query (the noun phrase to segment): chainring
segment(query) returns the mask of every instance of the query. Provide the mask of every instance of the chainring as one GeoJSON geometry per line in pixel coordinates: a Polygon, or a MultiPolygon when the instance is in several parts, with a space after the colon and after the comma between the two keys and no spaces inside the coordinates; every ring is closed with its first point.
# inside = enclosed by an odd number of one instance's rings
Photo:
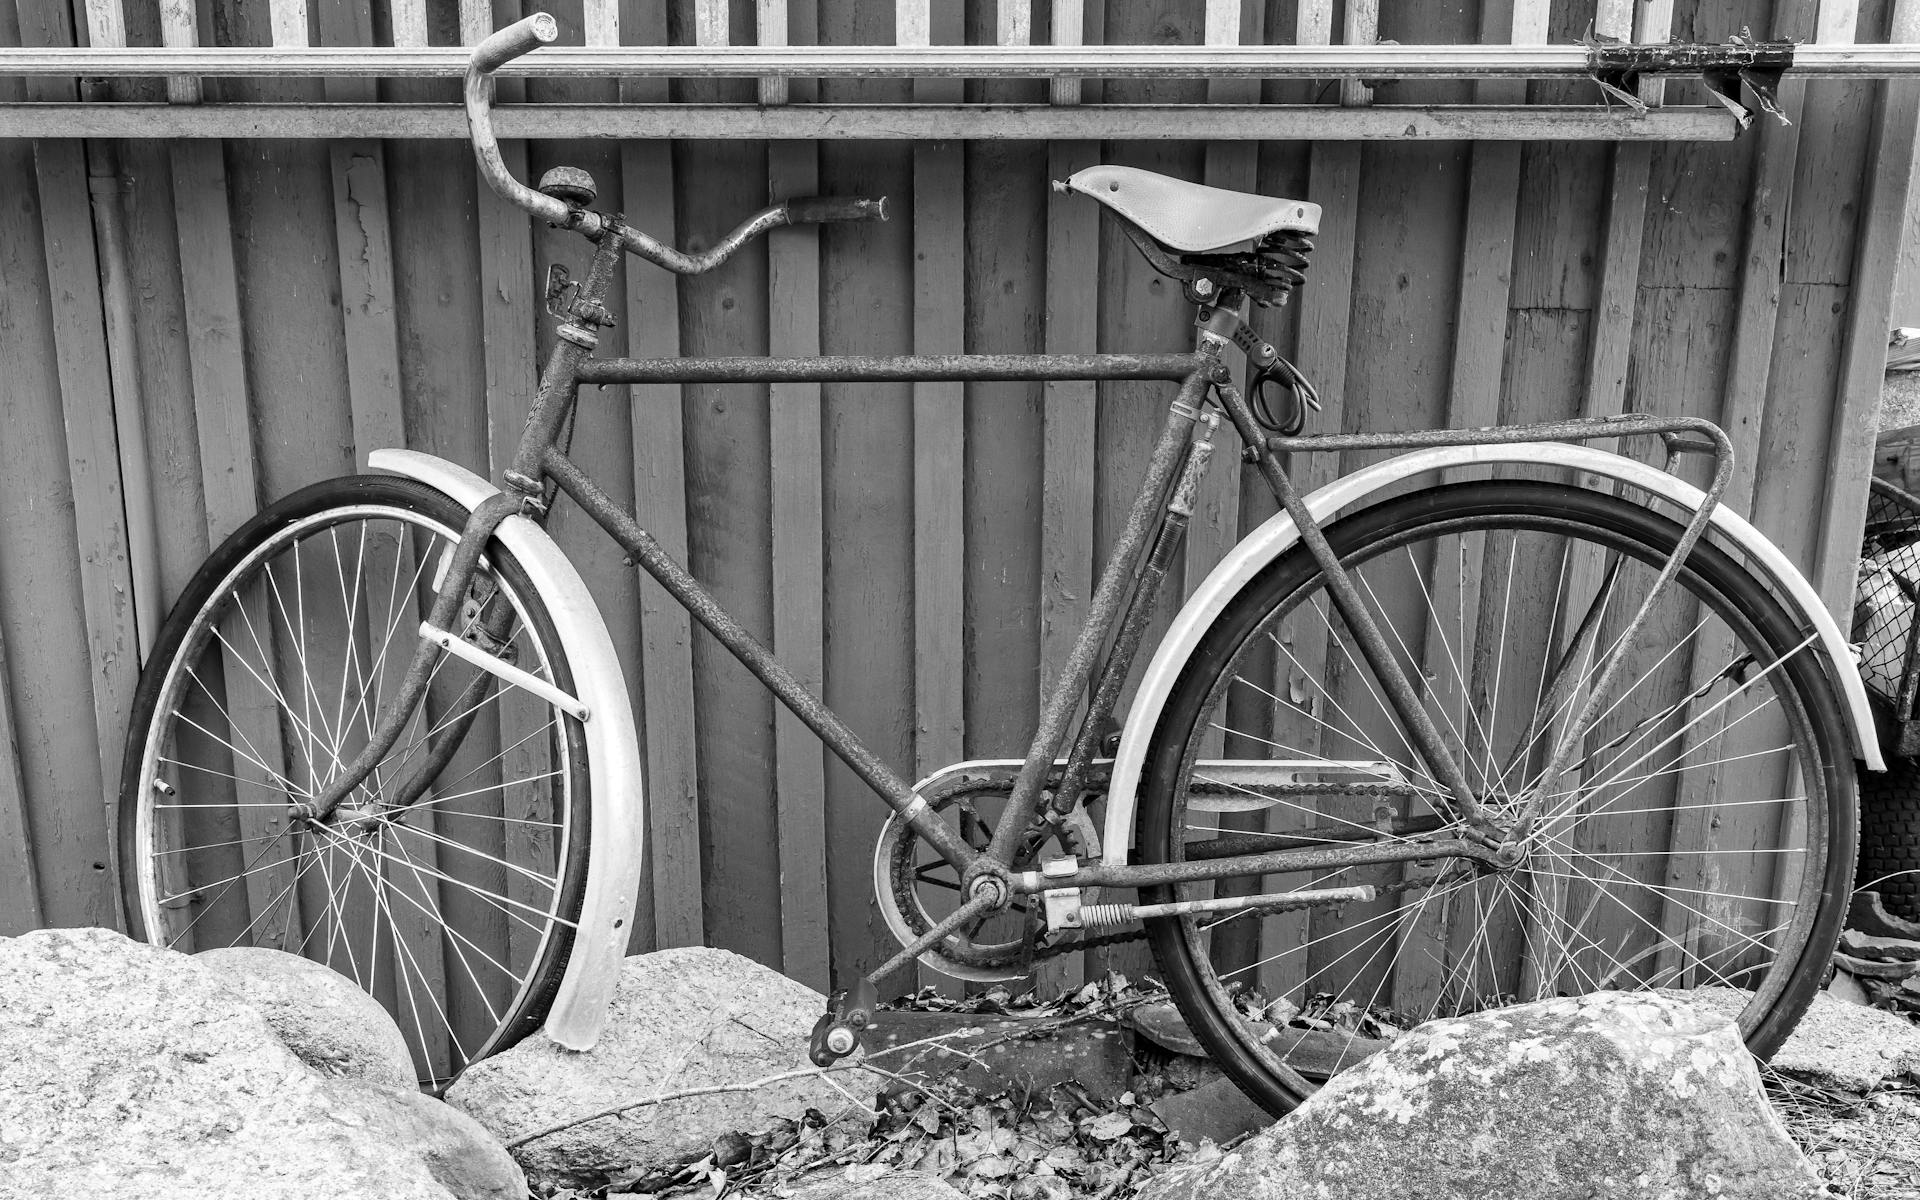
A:
{"type": "MultiPolygon", "coordinates": [[[[919,956],[920,962],[950,977],[973,982],[1008,982],[1028,976],[1035,961],[1092,945],[1093,939],[1072,938],[1044,945],[1045,926],[1034,896],[1033,909],[1020,905],[956,932],[919,956]],[[1007,928],[1014,918],[1022,918],[1019,933],[1007,928]],[[990,923],[997,927],[995,934],[980,937],[990,923]]],[[[884,825],[874,848],[874,896],[891,931],[903,946],[925,933],[948,911],[929,911],[926,902],[934,891],[959,896],[957,875],[900,815],[893,814],[884,825]]],[[[966,764],[937,773],[916,788],[937,815],[957,814],[960,835],[976,849],[983,849],[993,830],[975,801],[1008,794],[1019,764],[966,764]]],[[[1099,856],[1098,834],[1083,804],[1077,806],[1044,846],[1086,860],[1099,856]]],[[[1100,944],[1142,936],[1136,931],[1119,938],[1100,940],[1100,944]]],[[[1083,898],[1094,889],[1083,889],[1083,898]]]]}

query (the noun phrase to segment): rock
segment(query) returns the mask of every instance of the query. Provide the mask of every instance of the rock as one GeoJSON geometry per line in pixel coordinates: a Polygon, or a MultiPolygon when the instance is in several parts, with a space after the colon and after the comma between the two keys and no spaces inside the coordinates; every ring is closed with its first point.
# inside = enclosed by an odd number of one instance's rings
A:
{"type": "MultiPolygon", "coordinates": [[[[811,1069],[806,1050],[812,1026],[824,1008],[824,996],[738,955],[717,949],[680,948],[627,958],[614,992],[606,1031],[592,1051],[573,1052],[537,1036],[469,1068],[447,1093],[447,1100],[509,1145],[526,1134],[625,1103],[692,1088],[746,1083],[766,1076],[811,1069]]],[[[617,1176],[646,1177],[698,1160],[725,1132],[759,1133],[777,1121],[817,1109],[830,1118],[869,1120],[880,1077],[856,1070],[803,1077],[746,1090],[674,1100],[579,1124],[514,1148],[513,1153],[535,1183],[592,1188],[617,1176]]]]}
{"type": "MultiPolygon", "coordinates": [[[[1920,1069],[1920,1027],[1900,1015],[1855,1004],[1821,991],[1770,1063],[1771,1068],[1832,1087],[1859,1092],[1871,1091],[1885,1079],[1898,1079],[1910,1070],[1920,1069]]],[[[1686,994],[1693,1003],[1730,1017],[1746,1004],[1747,994],[1731,989],[1703,988],[1686,994]]]]}
{"type": "Polygon", "coordinates": [[[788,1184],[772,1190],[747,1193],[742,1200],[964,1200],[964,1195],[934,1175],[910,1171],[892,1172],[855,1183],[838,1171],[826,1177],[808,1180],[803,1186],[788,1184]]]}
{"type": "Polygon", "coordinates": [[[0,941],[0,1124],[0,1198],[103,1195],[169,1200],[502,1200],[525,1196],[524,1177],[485,1132],[416,1091],[326,1077],[305,1066],[282,1042],[263,1015],[229,989],[224,976],[186,955],[137,943],[107,930],[44,930],[0,941]]]}
{"type": "Polygon", "coordinates": [[[1901,939],[1920,939],[1920,925],[1887,912],[1878,891],[1856,892],[1851,899],[1846,925],[1849,930],[1856,930],[1864,934],[1901,939]]]}
{"type": "Polygon", "coordinates": [[[404,1088],[417,1088],[418,1076],[403,1034],[380,1003],[346,977],[318,962],[266,947],[235,947],[207,950],[195,956],[195,962],[214,969],[232,990],[263,1014],[282,1042],[309,1066],[325,1074],[404,1088]]]}
{"type": "Polygon", "coordinates": [[[1763,1097],[1755,1067],[1731,1021],[1660,995],[1600,993],[1574,999],[1556,999],[1423,1024],[1332,1081],[1299,1109],[1215,1162],[1174,1169],[1148,1183],[1139,1200],[1293,1200],[1400,1200],[1404,1197],[1473,1197],[1477,1200],[1533,1200],[1546,1196],[1598,1200],[1662,1200],[1712,1196],[1724,1200],[1802,1200],[1826,1193],[1763,1097]]]}
{"type": "Polygon", "coordinates": [[[1198,1057],[1207,1057],[1206,1050],[1192,1033],[1176,1006],[1170,999],[1139,1004],[1132,1011],[1131,1018],[1135,1029],[1146,1038],[1165,1049],[1180,1054],[1198,1057]]]}
{"type": "Polygon", "coordinates": [[[411,1081],[404,1087],[336,1080],[329,1089],[340,1112],[360,1115],[366,1127],[378,1129],[384,1138],[399,1142],[418,1155],[442,1186],[462,1200],[527,1200],[526,1178],[505,1148],[471,1118],[439,1100],[420,1092],[411,1081]]]}
{"type": "MultiPolygon", "coordinates": [[[[878,1066],[914,1082],[943,1079],[987,1093],[1006,1091],[1041,1093],[1062,1082],[1072,1082],[1097,1103],[1111,1103],[1129,1089],[1133,1063],[1124,1029],[1108,1019],[1068,1020],[1027,1016],[992,1016],[942,1012],[884,1011],[876,1014],[875,1025],[863,1035],[863,1043],[878,1066]],[[881,1056],[887,1048],[937,1037],[949,1040],[881,1056]]],[[[890,1079],[888,1089],[904,1090],[907,1085],[890,1079]]]]}
{"type": "Polygon", "coordinates": [[[1230,1079],[1222,1076],[1193,1089],[1165,1096],[1150,1106],[1154,1115],[1185,1142],[1196,1146],[1206,1139],[1221,1145],[1248,1133],[1272,1125],[1274,1118],[1251,1099],[1230,1079]]]}

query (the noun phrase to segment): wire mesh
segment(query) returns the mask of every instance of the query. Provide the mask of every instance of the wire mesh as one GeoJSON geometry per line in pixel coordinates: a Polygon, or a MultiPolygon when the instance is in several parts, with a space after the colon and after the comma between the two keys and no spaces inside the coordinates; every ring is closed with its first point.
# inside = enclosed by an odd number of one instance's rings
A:
{"type": "Polygon", "coordinates": [[[1852,638],[1860,648],[1862,677],[1869,689],[1893,706],[1901,720],[1911,717],[1917,632],[1916,603],[1920,598],[1920,498],[1879,480],[1873,480],[1863,538],[1862,555],[1857,583],[1852,638]]]}

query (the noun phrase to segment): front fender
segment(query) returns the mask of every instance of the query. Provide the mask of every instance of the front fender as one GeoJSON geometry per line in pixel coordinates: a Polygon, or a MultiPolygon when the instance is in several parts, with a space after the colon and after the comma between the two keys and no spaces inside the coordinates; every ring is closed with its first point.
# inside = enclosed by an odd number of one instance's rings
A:
{"type": "MultiPolygon", "coordinates": [[[[1300,537],[1293,521],[1283,511],[1238,543],[1204,580],[1177,615],[1143,675],[1115,754],[1104,828],[1103,862],[1109,866],[1125,866],[1130,852],[1138,786],[1150,742],[1180,670],[1212,622],[1259,572],[1293,547],[1300,537]]],[[[1319,523],[1401,481],[1439,469],[1469,464],[1559,465],[1624,482],[1666,498],[1687,510],[1698,510],[1705,494],[1693,485],[1639,461],[1583,445],[1551,442],[1423,449],[1394,457],[1339,479],[1307,496],[1305,504],[1319,523]]],[[[1813,588],[1780,549],[1733,510],[1720,505],[1710,518],[1714,529],[1747,557],[1753,569],[1768,581],[1779,600],[1814,629],[1849,711],[1855,754],[1876,772],[1885,770],[1866,693],[1847,639],[1813,588]]]]}
{"type": "MultiPolygon", "coordinates": [[[[642,767],[629,693],[610,634],[582,578],[548,533],[536,523],[517,515],[503,521],[494,535],[521,564],[550,613],[574,677],[575,693],[589,711],[583,728],[587,745],[590,789],[588,874],[575,942],[544,1025],[546,1035],[574,1051],[592,1048],[603,1030],[608,1003],[625,955],[643,859],[645,812],[642,767]]],[[[369,467],[416,480],[441,491],[471,511],[500,489],[457,464],[420,452],[386,449],[371,453],[369,467]]]]}

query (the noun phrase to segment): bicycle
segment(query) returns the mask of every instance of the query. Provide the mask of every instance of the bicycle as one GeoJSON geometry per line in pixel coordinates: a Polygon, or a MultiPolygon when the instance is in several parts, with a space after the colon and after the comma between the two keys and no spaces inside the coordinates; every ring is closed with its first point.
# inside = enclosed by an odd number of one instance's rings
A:
{"type": "Polygon", "coordinates": [[[1414,1022],[1568,991],[1703,986],[1739,989],[1741,1031],[1757,1055],[1778,1047],[1821,982],[1846,904],[1856,840],[1856,758],[1881,769],[1865,695],[1844,638],[1806,581],[1765,537],[1718,502],[1731,470],[1731,442],[1707,420],[1634,415],[1477,430],[1304,435],[1314,391],[1242,313],[1282,302],[1304,279],[1319,214],[1311,204],[1214,190],[1127,168],[1093,167],[1056,186],[1098,200],[1159,272],[1181,283],[1196,315],[1190,353],[646,361],[593,356],[611,281],[628,253],[680,274],[706,271],[780,223],[885,219],[884,200],[807,198],[765,208],[703,254],[683,253],[595,209],[585,173],[559,167],[530,189],[503,168],[489,121],[493,70],[556,36],[541,14],[497,32],[475,49],[464,88],[477,163],[502,198],[594,245],[583,279],[551,278],[558,336],[512,464],[497,484],[417,451],[376,451],[373,473],[316,484],[269,506],[216,550],[174,607],[138,691],[123,780],[122,859],[137,934],[186,950],[244,941],[312,955],[353,976],[395,1014],[431,1087],[541,1027],[563,1046],[592,1046],[625,948],[643,841],[641,767],[624,678],[591,596],[543,527],[562,495],[580,507],[894,810],[875,851],[876,896],[902,947],[884,966],[835,993],[813,1034],[816,1063],[852,1053],[889,973],[917,960],[962,979],[1015,979],[1049,956],[1144,935],[1187,1022],[1232,1079],[1277,1113],[1414,1022]],[[1159,380],[1171,387],[1159,436],[1077,638],[1023,758],[955,764],[913,784],[880,759],[568,458],[580,386],[644,381],[1159,380]],[[1224,423],[1281,506],[1195,589],[1146,663],[1125,721],[1107,734],[1224,423]],[[1301,453],[1401,450],[1305,496],[1285,469],[1301,453]],[[1587,445],[1622,436],[1658,439],[1662,467],[1587,445]],[[1677,477],[1691,453],[1714,464],[1706,489],[1677,477]],[[1244,395],[1221,358],[1230,344],[1248,354],[1244,395]]]}

